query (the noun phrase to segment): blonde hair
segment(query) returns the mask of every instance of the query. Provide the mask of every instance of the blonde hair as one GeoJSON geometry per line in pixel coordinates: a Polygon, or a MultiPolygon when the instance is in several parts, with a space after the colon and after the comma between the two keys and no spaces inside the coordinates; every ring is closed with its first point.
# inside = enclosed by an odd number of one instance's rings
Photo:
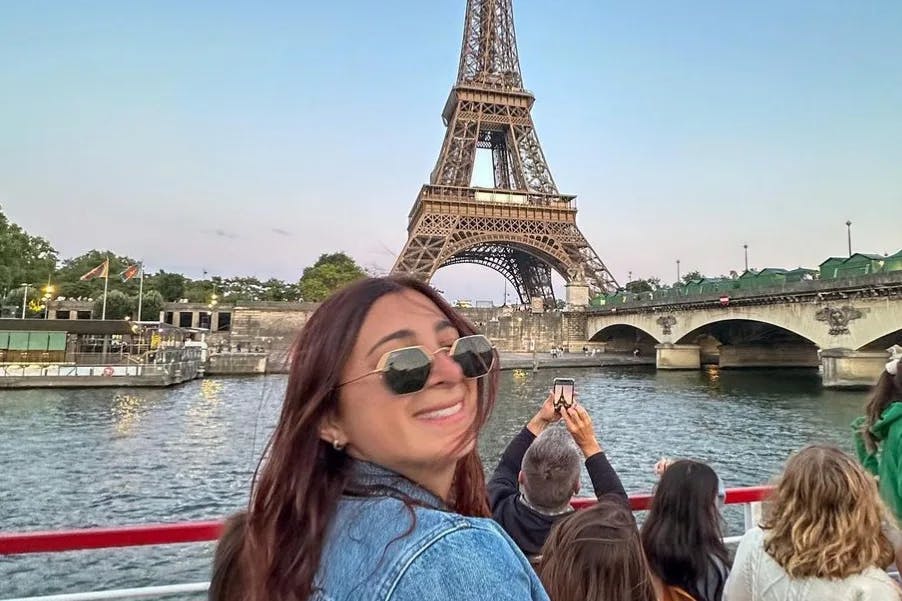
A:
{"type": "Polygon", "coordinates": [[[765,550],[792,577],[843,578],[863,572],[866,568],[887,566],[894,557],[892,545],[881,529],[889,515],[879,496],[875,481],[854,461],[833,445],[811,445],[798,452],[787,461],[783,474],[768,502],[762,527],[765,531],[765,550]]]}

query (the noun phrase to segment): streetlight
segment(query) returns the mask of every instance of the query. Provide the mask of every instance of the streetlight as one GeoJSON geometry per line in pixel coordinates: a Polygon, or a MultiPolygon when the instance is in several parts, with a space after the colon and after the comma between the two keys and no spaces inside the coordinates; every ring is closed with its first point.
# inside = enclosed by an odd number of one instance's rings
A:
{"type": "Polygon", "coordinates": [[[217,307],[218,303],[218,297],[215,293],[210,296],[212,297],[208,306],[210,311],[209,318],[209,328],[210,332],[213,332],[213,317],[217,307]]]}
{"type": "Polygon", "coordinates": [[[848,255],[850,258],[852,254],[851,235],[851,227],[852,223],[849,219],[846,222],[847,229],[848,251],[848,255]]]}
{"type": "Polygon", "coordinates": [[[749,267],[748,266],[748,244],[744,244],[743,246],[744,250],[744,256],[745,272],[748,272],[749,267]]]}
{"type": "Polygon", "coordinates": [[[680,281],[681,276],[680,269],[680,260],[678,259],[676,260],[677,274],[677,283],[681,282],[680,281]]]}
{"type": "Polygon", "coordinates": [[[44,293],[42,297],[42,301],[44,305],[45,313],[45,320],[49,318],[49,303],[55,290],[53,286],[48,284],[44,289],[44,293]]]}
{"type": "Polygon", "coordinates": [[[24,286],[23,302],[22,307],[22,314],[21,319],[25,319],[26,313],[27,298],[28,288],[32,285],[25,283],[21,285],[24,286]]]}
{"type": "Polygon", "coordinates": [[[628,274],[628,282],[631,282],[632,280],[632,271],[629,271],[628,274]]]}

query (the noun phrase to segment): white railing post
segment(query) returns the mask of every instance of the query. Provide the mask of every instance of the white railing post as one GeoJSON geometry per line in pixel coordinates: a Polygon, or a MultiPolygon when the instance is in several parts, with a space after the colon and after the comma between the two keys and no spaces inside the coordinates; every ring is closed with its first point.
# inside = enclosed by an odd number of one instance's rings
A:
{"type": "Polygon", "coordinates": [[[760,523],[762,516],[762,502],[751,502],[743,506],[744,514],[744,530],[747,531],[755,527],[760,523]]]}

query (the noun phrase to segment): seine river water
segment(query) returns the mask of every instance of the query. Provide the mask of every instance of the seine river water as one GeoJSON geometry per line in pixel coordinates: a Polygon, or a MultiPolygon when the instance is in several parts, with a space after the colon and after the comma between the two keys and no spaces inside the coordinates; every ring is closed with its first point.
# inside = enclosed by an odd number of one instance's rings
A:
{"type": "MultiPolygon", "coordinates": [[[[0,395],[0,531],[20,531],[219,518],[245,505],[252,473],[278,412],[285,383],[283,375],[248,379],[205,379],[170,389],[4,391],[0,395]]],[[[629,492],[648,491],[654,485],[653,465],[661,455],[704,459],[715,467],[728,486],[756,485],[770,480],[790,452],[812,441],[830,441],[851,450],[848,423],[859,413],[866,394],[823,390],[815,372],[789,370],[658,372],[650,368],[620,368],[545,370],[519,377],[510,371],[502,374],[502,394],[480,445],[486,465],[490,470],[506,444],[537,408],[555,375],[575,378],[580,399],[590,410],[600,439],[629,492]]],[[[212,544],[175,546],[0,558],[0,598],[199,581],[208,579],[212,544]]],[[[741,532],[741,512],[732,507],[727,515],[731,535],[741,532]]],[[[592,490],[584,473],[583,489],[592,490]]]]}

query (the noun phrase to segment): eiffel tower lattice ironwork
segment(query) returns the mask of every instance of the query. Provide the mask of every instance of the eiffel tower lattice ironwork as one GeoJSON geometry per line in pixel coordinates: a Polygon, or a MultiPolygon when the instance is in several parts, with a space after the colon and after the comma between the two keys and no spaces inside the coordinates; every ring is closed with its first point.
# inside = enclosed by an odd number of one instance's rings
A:
{"type": "Polygon", "coordinates": [[[462,263],[480,264],[499,271],[516,289],[522,303],[541,297],[549,307],[555,302],[550,270],[556,270],[566,281],[593,293],[615,289],[618,285],[576,225],[575,196],[559,193],[540,146],[531,116],[534,96],[523,87],[514,30],[512,0],[468,0],[458,77],[442,113],[447,129],[440,155],[427,185],[423,186],[409,215],[408,239],[393,268],[393,273],[404,273],[428,281],[440,267],[462,263]],[[483,188],[470,185],[478,148],[491,151],[495,187],[483,188]]]}

